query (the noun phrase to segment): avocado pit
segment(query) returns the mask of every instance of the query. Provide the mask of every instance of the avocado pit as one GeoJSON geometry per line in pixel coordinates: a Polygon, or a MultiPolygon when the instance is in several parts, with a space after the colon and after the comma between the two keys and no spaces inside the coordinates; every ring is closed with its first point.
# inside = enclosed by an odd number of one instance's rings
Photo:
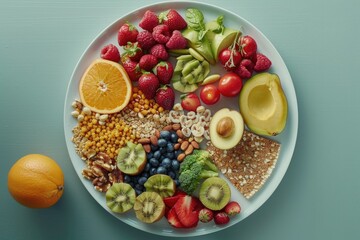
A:
{"type": "Polygon", "coordinates": [[[219,135],[225,138],[226,138],[233,134],[234,130],[234,122],[232,118],[228,117],[223,117],[222,120],[221,118],[217,124],[217,126],[216,130],[219,135]]]}

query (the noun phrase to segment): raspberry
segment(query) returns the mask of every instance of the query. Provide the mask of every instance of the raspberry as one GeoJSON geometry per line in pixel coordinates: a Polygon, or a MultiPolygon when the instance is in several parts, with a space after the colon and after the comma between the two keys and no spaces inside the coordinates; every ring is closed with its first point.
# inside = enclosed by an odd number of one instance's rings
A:
{"type": "Polygon", "coordinates": [[[151,33],[151,32],[150,32],[146,30],[139,32],[137,39],[138,42],[141,46],[143,50],[148,50],[153,46],[157,43],[156,42],[151,33]]]}
{"type": "Polygon", "coordinates": [[[157,15],[153,12],[149,10],[147,10],[144,15],[139,24],[140,27],[147,31],[152,32],[154,27],[158,25],[159,23],[159,21],[157,15]]]}
{"type": "Polygon", "coordinates": [[[157,44],[155,45],[150,49],[150,53],[157,58],[161,60],[167,60],[169,57],[169,55],[167,51],[166,50],[165,46],[161,44],[157,44]]]}
{"type": "Polygon", "coordinates": [[[146,54],[141,57],[139,63],[140,68],[145,70],[147,71],[151,71],[153,67],[155,67],[157,65],[158,61],[156,57],[150,54],[146,54]]]}
{"type": "Polygon", "coordinates": [[[256,72],[260,72],[265,71],[269,69],[272,63],[264,54],[258,53],[256,55],[256,63],[254,67],[254,69],[256,72]]]}
{"type": "Polygon", "coordinates": [[[169,40],[166,44],[166,47],[170,49],[181,49],[186,48],[187,44],[187,40],[183,37],[180,31],[176,30],[174,30],[172,34],[172,35],[169,40]]]}
{"type": "Polygon", "coordinates": [[[240,63],[240,65],[235,69],[235,73],[236,73],[243,79],[250,78],[252,75],[253,70],[254,66],[253,62],[251,60],[247,59],[243,59],[240,63]]]}
{"type": "Polygon", "coordinates": [[[101,51],[101,58],[112,61],[117,62],[121,61],[120,60],[120,54],[118,49],[115,45],[111,44],[107,44],[109,45],[104,46],[101,51]]]}
{"type": "Polygon", "coordinates": [[[170,38],[170,35],[169,28],[167,25],[163,24],[162,24],[155,27],[154,28],[152,33],[153,37],[158,43],[162,43],[163,44],[167,43],[170,38]]]}

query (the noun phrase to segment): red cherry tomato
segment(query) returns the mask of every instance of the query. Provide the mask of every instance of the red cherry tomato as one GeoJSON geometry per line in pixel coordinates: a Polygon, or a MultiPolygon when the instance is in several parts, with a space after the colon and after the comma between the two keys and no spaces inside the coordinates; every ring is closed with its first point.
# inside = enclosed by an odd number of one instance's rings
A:
{"type": "Polygon", "coordinates": [[[207,84],[201,89],[200,94],[200,98],[202,101],[203,102],[208,105],[212,105],[219,101],[220,99],[220,92],[216,86],[212,84],[207,84]]]}
{"type": "Polygon", "coordinates": [[[235,69],[240,63],[242,59],[241,53],[235,50],[236,49],[232,50],[228,48],[227,48],[225,49],[224,49],[220,52],[218,57],[220,62],[224,67],[227,71],[231,71],[235,69]]]}
{"type": "Polygon", "coordinates": [[[218,84],[218,88],[220,92],[223,96],[230,97],[236,96],[241,91],[243,83],[242,84],[242,80],[237,74],[233,73],[227,73],[221,77],[218,84]]]}
{"type": "Polygon", "coordinates": [[[257,49],[257,44],[256,42],[251,36],[247,35],[240,38],[240,43],[239,49],[241,53],[241,54],[244,58],[248,58],[254,54],[256,53],[257,49]]]}

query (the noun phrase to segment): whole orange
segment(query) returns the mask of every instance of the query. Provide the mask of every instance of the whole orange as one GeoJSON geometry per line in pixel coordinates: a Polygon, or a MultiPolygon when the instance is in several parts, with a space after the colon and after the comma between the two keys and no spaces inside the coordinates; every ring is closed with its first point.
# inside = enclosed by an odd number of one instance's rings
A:
{"type": "Polygon", "coordinates": [[[13,165],[8,174],[8,189],[14,199],[25,206],[32,208],[47,208],[55,204],[59,200],[63,193],[64,185],[64,175],[59,165],[51,158],[47,156],[39,154],[30,154],[21,158],[13,165]]]}

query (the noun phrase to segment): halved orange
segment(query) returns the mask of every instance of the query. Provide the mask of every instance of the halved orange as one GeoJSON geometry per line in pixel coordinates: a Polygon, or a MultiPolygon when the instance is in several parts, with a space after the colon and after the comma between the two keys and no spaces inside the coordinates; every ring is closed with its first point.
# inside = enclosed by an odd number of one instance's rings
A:
{"type": "Polygon", "coordinates": [[[85,72],[80,81],[79,88],[79,92],[82,103],[93,111],[98,113],[105,114],[113,113],[121,111],[129,102],[132,92],[132,88],[131,81],[123,67],[118,63],[112,61],[101,59],[97,59],[92,62],[85,72]]]}

